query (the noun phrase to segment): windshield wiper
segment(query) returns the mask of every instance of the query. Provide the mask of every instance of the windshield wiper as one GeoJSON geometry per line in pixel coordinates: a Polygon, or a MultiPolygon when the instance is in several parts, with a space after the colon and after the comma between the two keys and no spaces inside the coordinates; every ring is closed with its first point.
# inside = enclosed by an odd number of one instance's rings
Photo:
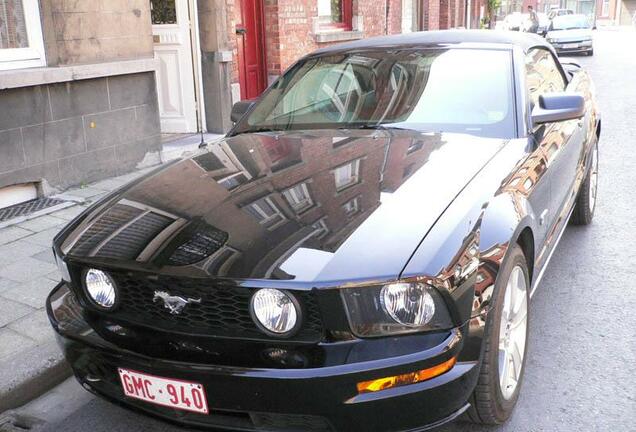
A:
{"type": "Polygon", "coordinates": [[[412,129],[402,127],[383,124],[362,124],[360,125],[344,125],[336,129],[341,130],[380,130],[410,130],[412,129]]]}
{"type": "Polygon", "coordinates": [[[243,134],[248,133],[270,132],[282,132],[288,130],[286,129],[278,129],[267,127],[261,127],[257,128],[252,128],[236,132],[235,135],[243,134]]]}

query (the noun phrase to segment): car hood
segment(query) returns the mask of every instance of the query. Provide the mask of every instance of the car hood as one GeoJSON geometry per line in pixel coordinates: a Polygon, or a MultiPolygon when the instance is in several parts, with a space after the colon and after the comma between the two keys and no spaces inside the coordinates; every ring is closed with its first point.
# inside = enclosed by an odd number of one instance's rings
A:
{"type": "Polygon", "coordinates": [[[560,41],[578,41],[584,38],[592,37],[592,31],[588,29],[573,29],[571,30],[553,30],[548,32],[547,37],[549,39],[554,39],[560,41]]]}
{"type": "Polygon", "coordinates": [[[425,235],[456,196],[506,141],[459,134],[434,134],[400,130],[320,131],[243,134],[225,139],[192,156],[166,166],[113,194],[90,210],[63,238],[60,250],[73,259],[125,267],[136,266],[151,271],[192,276],[276,281],[289,284],[310,282],[316,285],[359,280],[389,280],[397,277],[425,235]]]}

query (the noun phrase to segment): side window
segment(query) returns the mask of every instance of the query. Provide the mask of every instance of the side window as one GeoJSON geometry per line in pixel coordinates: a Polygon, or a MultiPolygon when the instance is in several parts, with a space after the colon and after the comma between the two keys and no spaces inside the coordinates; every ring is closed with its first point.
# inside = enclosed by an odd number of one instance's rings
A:
{"type": "Polygon", "coordinates": [[[526,56],[526,80],[531,101],[533,105],[537,103],[540,95],[548,93],[565,91],[566,83],[555,60],[550,52],[544,49],[532,49],[526,56]]]}

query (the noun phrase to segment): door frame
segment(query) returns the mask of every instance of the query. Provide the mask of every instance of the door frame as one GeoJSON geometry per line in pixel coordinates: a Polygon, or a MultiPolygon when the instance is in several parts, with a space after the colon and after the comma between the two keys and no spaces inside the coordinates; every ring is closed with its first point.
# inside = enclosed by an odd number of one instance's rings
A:
{"type": "MultiPolygon", "coordinates": [[[[188,104],[183,107],[184,111],[194,109],[193,122],[188,122],[192,125],[187,133],[198,133],[199,131],[206,132],[207,130],[203,92],[202,73],[202,63],[201,46],[199,32],[199,23],[198,10],[196,6],[196,0],[184,0],[186,1],[175,2],[175,7],[185,9],[182,13],[188,19],[187,36],[183,35],[184,41],[189,42],[189,50],[183,49],[183,57],[189,64],[181,73],[179,85],[183,86],[186,79],[192,81],[192,95],[194,106],[188,104]]],[[[156,74],[156,85],[159,98],[160,89],[159,72],[157,69],[156,74]]],[[[156,59],[157,53],[154,41],[153,42],[153,54],[156,59]]],[[[167,24],[167,26],[178,26],[183,25],[178,23],[174,24],[167,24]]],[[[153,36],[155,24],[151,23],[153,30],[153,36]]],[[[162,126],[161,131],[165,131],[162,126]]]]}
{"type": "MultiPolygon", "coordinates": [[[[263,91],[268,87],[267,54],[265,26],[264,0],[254,0],[257,5],[259,10],[257,28],[260,34],[260,39],[262,42],[262,54],[259,64],[262,74],[262,83],[263,91]]],[[[246,75],[244,67],[245,65],[245,59],[244,36],[235,35],[237,39],[238,56],[237,54],[240,95],[241,100],[247,99],[246,92],[247,92],[246,75]]],[[[245,10],[241,6],[241,25],[244,25],[245,21],[245,10]]],[[[236,27],[238,30],[238,23],[236,27]]]]}
{"type": "Polygon", "coordinates": [[[197,127],[202,133],[207,132],[206,115],[203,84],[202,79],[203,74],[202,69],[202,63],[199,20],[197,4],[196,0],[188,0],[188,6],[190,18],[190,32],[193,70],[195,91],[195,99],[197,118],[197,127]]]}

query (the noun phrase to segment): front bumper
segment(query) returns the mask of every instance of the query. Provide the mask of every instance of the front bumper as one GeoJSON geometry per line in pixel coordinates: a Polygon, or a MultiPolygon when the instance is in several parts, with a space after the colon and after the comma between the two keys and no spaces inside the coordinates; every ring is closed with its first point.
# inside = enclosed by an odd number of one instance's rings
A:
{"type": "Polygon", "coordinates": [[[561,43],[555,42],[551,43],[555,50],[558,54],[577,53],[583,53],[591,51],[593,48],[592,42],[565,42],[561,43]]]}
{"type": "Polygon", "coordinates": [[[56,287],[47,300],[47,309],[50,320],[58,335],[58,341],[77,378],[84,387],[105,398],[139,410],[187,425],[249,431],[392,431],[416,431],[436,427],[461,415],[469,406],[467,402],[476,384],[479,367],[479,361],[464,361],[461,352],[468,345],[462,335],[465,329],[455,329],[436,347],[405,355],[318,368],[290,369],[247,368],[179,361],[145,356],[110,343],[95,332],[84,319],[82,309],[67,285],[62,283],[56,287]],[[205,386],[211,412],[208,416],[153,405],[124,396],[117,373],[119,367],[165,377],[198,382],[205,386]],[[456,355],[459,361],[451,370],[431,380],[372,393],[358,394],[355,385],[361,381],[411,372],[441,363],[456,355]]]}

